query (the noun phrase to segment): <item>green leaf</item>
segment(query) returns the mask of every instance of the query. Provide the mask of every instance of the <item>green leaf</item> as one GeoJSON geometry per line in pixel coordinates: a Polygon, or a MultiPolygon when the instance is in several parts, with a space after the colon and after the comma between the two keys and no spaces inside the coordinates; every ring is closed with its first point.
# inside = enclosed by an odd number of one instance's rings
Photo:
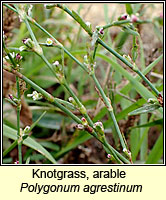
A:
{"type": "Polygon", "coordinates": [[[126,5],[125,3],[126,8],[126,12],[130,15],[133,14],[133,10],[131,4],[127,3],[126,5]]]}
{"type": "Polygon", "coordinates": [[[150,105],[144,106],[133,111],[128,114],[130,115],[136,115],[144,113],[151,112],[161,107],[159,104],[152,104],[154,105],[150,105]]]}
{"type": "Polygon", "coordinates": [[[56,144],[52,142],[46,141],[39,141],[40,144],[46,148],[56,151],[59,151],[60,149],[59,145],[56,144]]]}
{"type": "Polygon", "coordinates": [[[93,137],[88,133],[84,131],[80,131],[73,133],[76,134],[76,137],[73,137],[68,143],[62,150],[55,154],[54,155],[56,159],[58,159],[68,152],[72,149],[76,147],[80,144],[81,144],[91,138],[93,137]]]}
{"type": "Polygon", "coordinates": [[[144,127],[150,127],[159,125],[163,125],[163,119],[158,119],[160,120],[156,120],[152,122],[147,123],[140,125],[129,128],[132,129],[144,127]]]}
{"type": "MultiPolygon", "coordinates": [[[[54,129],[59,130],[61,125],[62,121],[65,117],[59,114],[51,113],[52,112],[45,114],[45,116],[39,121],[37,125],[40,127],[48,128],[51,129],[56,130],[54,129]]],[[[41,112],[33,112],[33,121],[35,121],[41,114],[41,112]]]]}
{"type": "Polygon", "coordinates": [[[77,22],[81,25],[84,30],[89,33],[92,34],[91,31],[90,27],[86,25],[86,24],[83,20],[79,15],[79,14],[72,10],[72,14],[77,22]]]}
{"type": "Polygon", "coordinates": [[[127,26],[123,26],[123,31],[124,31],[129,34],[136,36],[139,36],[139,33],[131,29],[127,26]]]}
{"type": "Polygon", "coordinates": [[[146,164],[157,164],[163,153],[163,130],[156,142],[146,161],[146,164]]]}
{"type": "MultiPolygon", "coordinates": [[[[53,163],[55,164],[56,162],[55,160],[49,152],[42,146],[32,138],[30,137],[29,137],[23,141],[23,144],[37,151],[44,156],[53,163]]],[[[5,125],[3,125],[3,135],[11,139],[16,140],[17,140],[17,131],[5,125]]]]}
{"type": "Polygon", "coordinates": [[[114,62],[114,61],[107,56],[103,54],[97,53],[96,55],[106,61],[111,64],[114,69],[118,71],[129,80],[131,84],[142,97],[147,100],[150,98],[155,98],[155,96],[145,87],[137,80],[126,70],[119,64],[114,62]]]}

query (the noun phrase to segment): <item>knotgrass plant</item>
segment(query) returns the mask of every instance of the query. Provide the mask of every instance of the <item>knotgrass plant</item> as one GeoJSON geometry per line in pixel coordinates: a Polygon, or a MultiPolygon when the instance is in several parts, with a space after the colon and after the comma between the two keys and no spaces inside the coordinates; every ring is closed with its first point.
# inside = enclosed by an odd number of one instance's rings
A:
{"type": "MultiPolygon", "coordinates": [[[[127,20],[127,14],[120,16],[118,20],[103,26],[97,26],[93,32],[92,25],[84,21],[77,12],[69,10],[65,4],[51,4],[45,5],[45,9],[52,9],[56,7],[60,8],[72,17],[89,35],[92,39],[89,45],[87,43],[87,51],[82,52],[87,54],[84,57],[84,63],[78,60],[75,55],[80,52],[72,53],[60,43],[57,39],[35,20],[31,16],[31,12],[32,6],[27,4],[14,4],[13,6],[6,4],[3,5],[17,13],[21,21],[25,26],[31,38],[24,38],[23,41],[24,45],[19,48],[8,48],[5,44],[5,39],[3,43],[4,50],[8,57],[8,64],[3,65],[4,70],[6,70],[16,75],[17,91],[17,98],[10,97],[9,101],[17,107],[17,139],[3,154],[5,157],[18,143],[19,163],[22,164],[22,154],[21,145],[28,140],[28,134],[24,137],[27,127],[22,131],[20,128],[20,112],[21,108],[20,83],[21,78],[35,90],[30,96],[35,100],[39,100],[44,98],[74,120],[77,124],[77,129],[89,132],[77,141],[73,142],[74,146],[90,138],[90,136],[96,138],[103,146],[109,157],[114,163],[125,164],[133,163],[132,154],[130,151],[124,135],[121,131],[117,122],[117,121],[126,117],[128,113],[131,115],[137,115],[147,112],[151,112],[158,109],[160,116],[162,112],[163,101],[161,93],[159,91],[145,76],[161,59],[162,55],[158,58],[141,72],[136,63],[138,52],[137,38],[141,42],[141,38],[135,27],[136,24],[153,23],[151,20],[141,20],[135,15],[131,7],[125,6],[129,16],[127,20]],[[100,121],[102,117],[95,116],[92,120],[86,108],[70,86],[66,73],[65,59],[67,55],[74,61],[90,76],[93,81],[100,100],[105,105],[104,116],[107,111],[110,117],[111,118],[105,122],[114,125],[113,129],[117,135],[116,137],[120,142],[122,149],[121,154],[118,149],[116,149],[110,145],[106,138],[103,123],[97,120],[99,117],[100,121]],[[97,57],[100,57],[112,66],[116,70],[118,71],[131,82],[126,86],[122,88],[122,92],[128,93],[133,86],[138,93],[142,96],[141,103],[136,102],[124,110],[119,115],[115,116],[115,112],[109,96],[107,96],[95,75],[96,68],[98,64],[97,57]],[[21,64],[16,62],[21,60],[21,56],[17,52],[16,57],[12,57],[11,55],[10,49],[14,49],[20,52],[26,52],[30,55],[34,53],[43,61],[51,72],[55,77],[55,81],[59,83],[68,93],[70,97],[69,102],[61,99],[54,97],[41,87],[20,72],[21,64]],[[123,29],[124,32],[133,36],[132,58],[126,55],[121,55],[102,40],[105,30],[113,26],[117,26],[123,29]],[[60,51],[60,55],[61,65],[58,60],[51,63],[45,54],[44,48],[54,48],[60,51]],[[47,38],[46,42],[41,42],[36,39],[36,33],[31,26],[31,24],[39,29],[50,38],[47,38]],[[138,76],[134,77],[117,62],[117,58],[125,64],[132,70],[138,74],[138,76]],[[99,53],[99,44],[109,52],[115,56],[115,57],[111,59],[106,55],[99,53]],[[142,78],[154,93],[150,92],[143,84],[139,82],[142,78]],[[72,111],[77,109],[82,117],[81,119],[72,111]],[[153,104],[136,109],[144,104],[145,102],[153,104]]],[[[41,145],[39,150],[52,162],[55,163],[55,159],[59,158],[72,148],[72,146],[63,148],[63,149],[52,156],[41,145]]],[[[143,139],[147,133],[148,129],[145,130],[141,128],[140,136],[142,137],[139,142],[142,146],[133,150],[138,149],[135,154],[134,160],[140,149],[141,152],[145,151],[144,147],[148,143],[143,139]]],[[[8,133],[8,127],[4,124],[4,129],[6,136],[13,139],[8,133]]],[[[147,115],[139,122],[147,122],[147,115]]],[[[141,160],[146,160],[146,156],[141,153],[141,160]]],[[[120,98],[125,97],[130,100],[126,95],[122,95],[120,98]]],[[[38,122],[43,116],[42,114],[36,122],[38,122]]],[[[160,155],[158,157],[159,160],[163,151],[160,151],[160,155]]],[[[32,125],[28,130],[32,131],[32,125]]],[[[26,163],[29,163],[29,157],[26,163]]]]}

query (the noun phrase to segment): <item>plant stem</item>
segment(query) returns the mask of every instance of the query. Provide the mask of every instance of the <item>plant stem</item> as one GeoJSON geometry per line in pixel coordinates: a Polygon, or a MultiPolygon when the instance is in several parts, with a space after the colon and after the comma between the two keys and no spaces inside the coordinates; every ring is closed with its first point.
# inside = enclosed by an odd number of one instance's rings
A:
{"type": "MultiPolygon", "coordinates": [[[[53,97],[41,88],[39,89],[37,85],[35,83],[35,87],[31,86],[34,88],[38,91],[44,96],[46,95],[46,99],[52,101],[50,102],[54,102],[54,104],[66,113],[74,120],[78,123],[81,123],[81,120],[78,118],[72,113],[67,109],[55,100],[55,98],[53,97]]],[[[34,24],[44,32],[52,38],[53,38],[58,45],[59,43],[61,47],[64,51],[66,53],[78,64],[87,72],[88,72],[88,70],[84,64],[83,64],[79,61],[66,49],[49,33],[42,27],[33,19],[31,17],[27,16],[28,21],[29,21],[33,24],[34,24]]],[[[102,97],[103,97],[105,103],[108,107],[109,108],[109,112],[112,112],[111,116],[113,117],[114,116],[113,120],[115,123],[115,117],[111,109],[112,109],[112,107],[110,103],[100,85],[96,78],[97,77],[92,76],[95,81],[96,85],[100,92],[102,97]]],[[[47,65],[52,70],[50,71],[54,71],[51,65],[43,55],[40,55],[41,57],[47,65]]],[[[85,115],[89,123],[90,124],[92,125],[93,123],[87,114],[86,112],[85,115]]],[[[11,8],[9,5],[5,4],[7,7],[18,13],[15,9],[11,8]]],[[[27,81],[27,78],[20,74],[23,80],[27,81]]],[[[120,140],[122,145],[124,148],[124,142],[121,141],[122,140],[120,136],[120,140]]],[[[118,127],[117,122],[116,122],[115,126],[116,128],[118,127]]],[[[89,32],[89,33],[91,36],[93,35],[89,32]]],[[[30,82],[34,84],[33,82],[29,80],[30,82]]],[[[55,71],[54,74],[56,77],[55,71]]],[[[70,92],[73,90],[69,90],[70,92]]],[[[78,99],[77,103],[79,101],[78,99]]],[[[77,96],[75,99],[76,100],[77,96]]],[[[120,155],[122,156],[121,153],[120,155]]],[[[73,92],[72,94],[74,94],[73,92]]],[[[117,130],[119,130],[118,128],[117,130]]],[[[71,12],[70,13],[71,15],[71,12]]],[[[17,73],[18,75],[18,72],[17,73]]],[[[74,96],[73,97],[74,99],[74,96]]]]}
{"type": "MultiPolygon", "coordinates": [[[[19,78],[20,77],[16,76],[16,80],[17,96],[17,102],[18,100],[17,105],[17,137],[18,141],[19,141],[20,137],[21,137],[20,132],[20,119],[21,103],[20,87],[19,84],[19,78]]],[[[17,68],[17,66],[12,57],[10,54],[9,50],[7,49],[4,40],[3,42],[3,47],[10,60],[12,64],[15,69],[17,68]]],[[[18,142],[18,155],[19,160],[19,164],[22,164],[22,144],[21,142],[18,142]]]]}
{"type": "MultiPolygon", "coordinates": [[[[125,24],[132,23],[130,19],[128,20],[115,21],[109,24],[107,24],[101,27],[104,29],[111,28],[109,27],[115,26],[119,26],[123,24],[125,24]]],[[[148,23],[152,23],[152,21],[150,20],[136,20],[138,21],[133,23],[139,24],[148,23]]]]}
{"type": "MultiPolygon", "coordinates": [[[[129,67],[133,70],[134,66],[122,56],[115,51],[107,45],[99,38],[98,39],[98,43],[100,44],[115,56],[118,58],[129,67]]],[[[134,70],[150,87],[155,93],[157,96],[158,96],[160,92],[156,89],[150,81],[143,75],[139,69],[136,70],[134,70]]]]}
{"type": "Polygon", "coordinates": [[[92,74],[92,77],[102,97],[105,104],[108,109],[109,115],[110,115],[112,119],[117,133],[120,140],[121,144],[123,148],[126,148],[126,146],[121,133],[115,117],[113,111],[113,109],[111,109],[112,107],[110,102],[106,96],[98,81],[96,78],[95,74],[92,74]]]}
{"type": "MultiPolygon", "coordinates": [[[[106,49],[119,59],[129,67],[133,70],[134,69],[134,66],[122,56],[114,50],[111,48],[106,44],[99,38],[98,37],[97,42],[100,44],[106,49]]],[[[80,22],[67,7],[61,6],[60,4],[56,4],[58,5],[54,5],[64,10],[65,11],[80,24],[89,35],[92,36],[92,32],[89,32],[91,31],[85,29],[80,22]]],[[[150,87],[156,94],[158,97],[159,93],[159,92],[151,83],[139,70],[139,69],[136,71],[134,70],[150,87]]],[[[119,23],[124,23],[122,22],[116,22],[119,23]]]]}
{"type": "MultiPolygon", "coordinates": [[[[113,112],[112,107],[98,81],[95,76],[96,75],[92,75],[92,77],[102,97],[103,98],[106,105],[108,109],[108,111],[114,123],[114,124],[116,131],[118,134],[121,144],[123,148],[126,148],[124,141],[117,123],[113,112]]],[[[88,115],[86,110],[82,104],[71,89],[65,79],[64,83],[62,83],[68,91],[72,96],[78,105],[80,111],[84,116],[87,120],[89,124],[89,125],[93,127],[93,123],[89,116],[88,115]]],[[[44,55],[40,55],[40,56],[47,65],[52,72],[57,78],[57,76],[55,72],[52,68],[52,66],[48,61],[44,55]]],[[[33,39],[34,37],[38,46],[38,43],[34,35],[30,26],[27,26],[28,30],[29,30],[32,37],[33,39]]],[[[95,54],[97,49],[97,43],[95,46],[95,49],[93,57],[95,58],[95,54]]],[[[66,50],[61,44],[60,46],[65,52],[66,50]]],[[[59,43],[56,39],[55,41],[59,43]]],[[[29,24],[28,22],[27,24],[29,24]]]]}
{"type": "MultiPolygon", "coordinates": [[[[4,69],[6,70],[13,73],[14,74],[23,80],[30,85],[31,85],[31,87],[42,94],[45,98],[46,99],[50,102],[54,104],[70,117],[77,123],[80,124],[83,122],[69,110],[65,107],[59,103],[57,98],[55,98],[40,87],[29,79],[20,73],[13,69],[4,69]]],[[[111,151],[110,152],[114,151],[118,156],[118,157],[126,163],[129,164],[129,161],[123,156],[112,147],[111,145],[107,144],[107,148],[111,151]]],[[[97,134],[93,135],[91,136],[93,136],[98,140],[101,142],[96,136],[97,134]]],[[[103,145],[105,145],[104,143],[103,145]]]]}
{"type": "Polygon", "coordinates": [[[18,150],[19,164],[22,164],[22,143],[20,142],[19,141],[20,136],[21,138],[20,131],[20,118],[21,104],[21,100],[20,89],[19,82],[19,78],[17,75],[16,77],[17,93],[17,97],[18,101],[17,106],[17,132],[18,146],[18,150]]]}
{"type": "Polygon", "coordinates": [[[27,19],[24,20],[24,21],[29,32],[31,36],[33,41],[34,41],[35,45],[38,46],[39,45],[33,32],[27,19]]]}
{"type": "Polygon", "coordinates": [[[3,157],[4,157],[14,148],[15,148],[18,143],[18,140],[15,140],[8,149],[6,149],[3,153],[3,157]]]}

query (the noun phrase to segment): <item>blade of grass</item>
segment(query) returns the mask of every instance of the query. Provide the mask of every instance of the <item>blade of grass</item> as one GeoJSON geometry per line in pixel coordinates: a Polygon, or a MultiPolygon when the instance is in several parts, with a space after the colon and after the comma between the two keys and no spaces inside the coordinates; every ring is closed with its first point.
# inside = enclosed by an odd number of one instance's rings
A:
{"type": "Polygon", "coordinates": [[[161,157],[163,153],[163,131],[162,131],[154,146],[149,155],[145,163],[146,164],[157,164],[161,157]]]}
{"type": "Polygon", "coordinates": [[[133,77],[130,73],[125,70],[122,66],[117,63],[116,63],[111,59],[107,56],[106,55],[97,53],[98,56],[112,65],[113,68],[117,70],[121,73],[130,81],[132,85],[143,98],[147,100],[150,98],[153,98],[151,97],[155,98],[155,96],[146,88],[139,82],[134,78],[133,77]]]}
{"type": "MultiPolygon", "coordinates": [[[[29,137],[23,141],[23,144],[37,151],[41,154],[45,156],[48,159],[54,164],[56,163],[55,159],[52,156],[46,149],[32,138],[30,137],[29,137]]],[[[17,131],[5,125],[3,125],[3,134],[7,137],[13,140],[17,140],[17,131]]]]}

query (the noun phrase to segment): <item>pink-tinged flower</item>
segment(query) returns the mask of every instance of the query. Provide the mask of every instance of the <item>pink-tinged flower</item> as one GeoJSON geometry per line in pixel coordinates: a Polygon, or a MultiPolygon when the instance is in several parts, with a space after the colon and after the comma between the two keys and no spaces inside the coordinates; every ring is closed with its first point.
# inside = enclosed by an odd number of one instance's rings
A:
{"type": "Polygon", "coordinates": [[[22,57],[18,52],[16,55],[16,60],[21,60],[22,58],[22,57]]]}
{"type": "Polygon", "coordinates": [[[13,95],[12,94],[8,94],[8,96],[12,101],[13,99],[13,95]]]}
{"type": "Polygon", "coordinates": [[[19,161],[15,161],[14,164],[19,164],[19,161]]]}
{"type": "Polygon", "coordinates": [[[81,124],[77,124],[76,126],[79,130],[83,130],[84,128],[85,127],[81,124]]]}
{"type": "Polygon", "coordinates": [[[111,154],[107,154],[107,158],[111,159],[109,158],[111,158],[111,154]]]}
{"type": "Polygon", "coordinates": [[[84,122],[86,122],[86,120],[83,116],[81,120],[84,122]]]}
{"type": "Polygon", "coordinates": [[[126,20],[128,16],[127,14],[124,14],[120,16],[119,20],[126,20]]]}
{"type": "Polygon", "coordinates": [[[82,117],[81,120],[83,125],[86,126],[88,125],[88,123],[86,119],[84,118],[86,117],[82,117]]]}
{"type": "Polygon", "coordinates": [[[102,36],[104,33],[104,29],[102,27],[99,31],[99,32],[102,36]]]}
{"type": "Polygon", "coordinates": [[[159,16],[161,18],[163,18],[163,12],[161,12],[159,16]]]}
{"type": "Polygon", "coordinates": [[[138,21],[138,17],[136,15],[132,15],[131,18],[131,22],[133,23],[138,21]]]}

